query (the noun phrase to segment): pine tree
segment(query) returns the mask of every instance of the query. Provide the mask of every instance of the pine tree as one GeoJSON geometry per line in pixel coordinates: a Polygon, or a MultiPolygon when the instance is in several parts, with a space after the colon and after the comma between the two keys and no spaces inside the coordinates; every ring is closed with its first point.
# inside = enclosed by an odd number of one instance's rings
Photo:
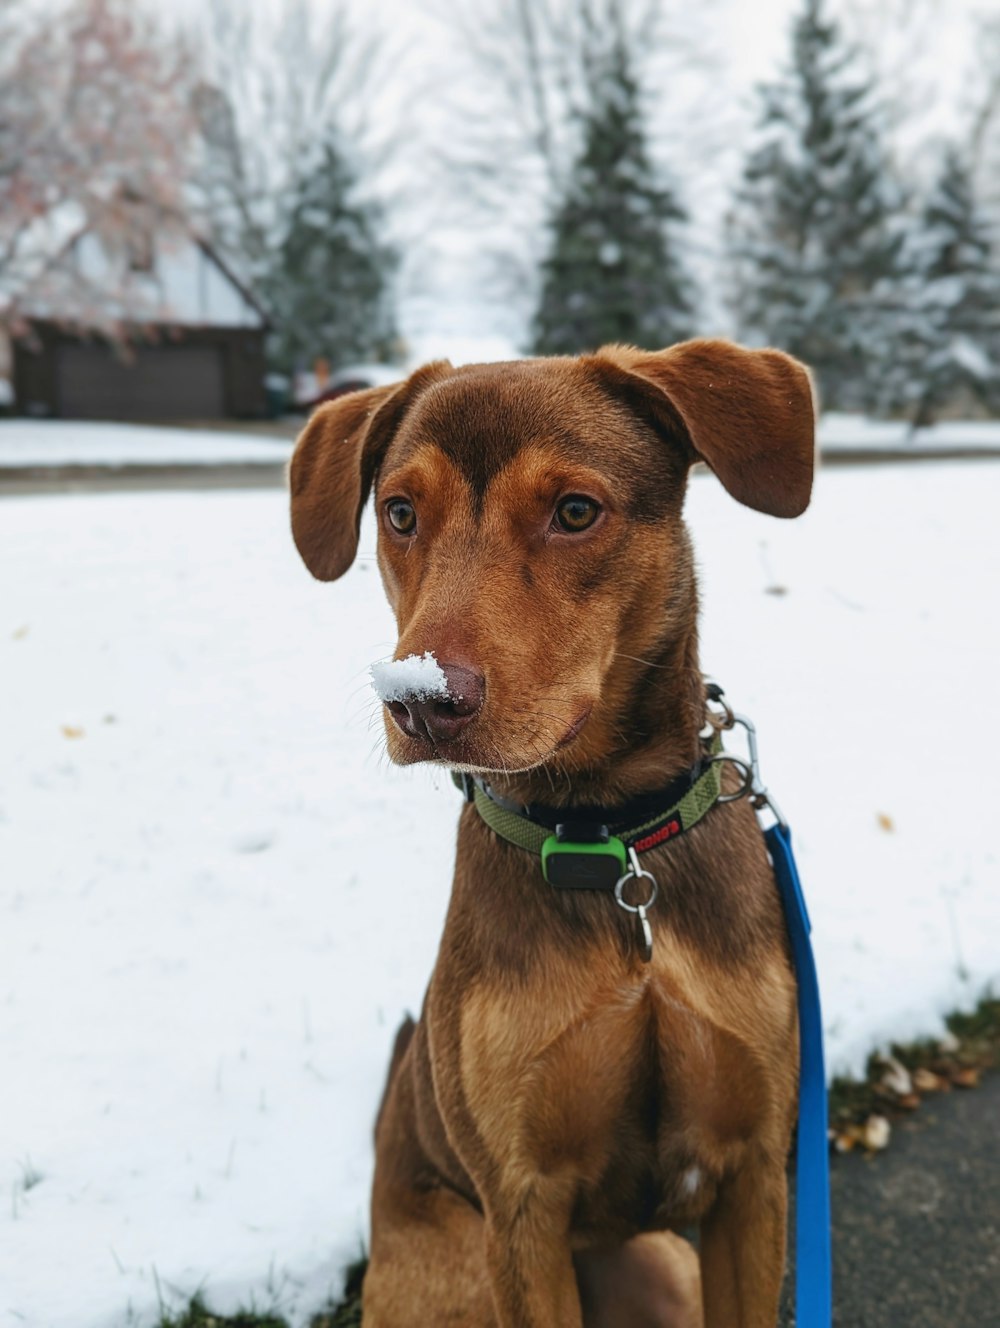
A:
{"type": "Polygon", "coordinates": [[[902,237],[896,220],[902,202],[881,144],[878,111],[867,80],[855,70],[858,53],[843,40],[836,22],[825,14],[823,0],[808,0],[793,25],[791,69],[782,80],[762,88],[761,142],[746,161],[737,207],[729,228],[736,278],[735,303],[742,337],[755,343],[772,343],[804,359],[816,372],[825,406],[851,409],[870,408],[880,403],[879,376],[892,351],[902,237]]]}
{"type": "Polygon", "coordinates": [[[1000,411],[1000,270],[991,249],[988,223],[977,207],[969,166],[953,147],[945,153],[940,176],[924,208],[921,224],[914,237],[914,318],[906,355],[910,366],[908,399],[915,428],[931,423],[941,406],[969,394],[989,410],[1000,411]]]}
{"type": "Polygon", "coordinates": [[[373,208],[358,201],[356,178],[339,146],[329,139],[322,147],[315,167],[301,172],[285,233],[262,287],[273,317],[272,358],[276,367],[288,372],[311,364],[319,355],[336,362],[388,358],[397,335],[389,289],[395,266],[394,253],[377,238],[378,216],[373,208]]]}
{"type": "Polygon", "coordinates": [[[533,347],[538,354],[578,353],[611,342],[627,342],[653,350],[690,335],[692,300],[690,284],[676,250],[674,228],[687,217],[671,190],[658,181],[648,153],[638,85],[625,41],[620,34],[613,41],[582,127],[582,147],[565,193],[552,216],[550,252],[542,267],[542,288],[533,326],[533,347]]]}

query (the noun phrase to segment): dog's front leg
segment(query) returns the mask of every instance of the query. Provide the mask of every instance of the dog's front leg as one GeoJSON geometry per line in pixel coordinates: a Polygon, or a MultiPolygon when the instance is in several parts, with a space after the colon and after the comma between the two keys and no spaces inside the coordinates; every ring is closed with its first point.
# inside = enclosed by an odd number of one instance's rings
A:
{"type": "Polygon", "coordinates": [[[783,1166],[763,1163],[748,1165],[723,1183],[714,1206],[701,1226],[700,1257],[705,1328],[775,1328],[779,1311],[780,1291],[784,1273],[787,1205],[787,1185],[783,1166]]]}
{"type": "Polygon", "coordinates": [[[558,1193],[541,1193],[550,1187],[543,1185],[511,1202],[488,1204],[486,1210],[486,1237],[487,1259],[499,1328],[582,1328],[582,1314],[575,1271],[568,1239],[569,1200],[558,1193]]]}

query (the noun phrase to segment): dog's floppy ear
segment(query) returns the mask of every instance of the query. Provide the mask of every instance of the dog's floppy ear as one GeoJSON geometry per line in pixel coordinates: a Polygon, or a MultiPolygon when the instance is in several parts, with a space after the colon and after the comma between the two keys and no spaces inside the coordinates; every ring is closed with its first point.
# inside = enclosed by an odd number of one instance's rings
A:
{"type": "Polygon", "coordinates": [[[402,383],[354,392],[317,407],[297,441],[289,466],[292,534],[297,548],[308,569],[319,580],[336,580],[348,570],[356,553],[363,509],[385,451],[415,396],[426,383],[452,369],[446,360],[427,365],[402,383]]]}
{"type": "MultiPolygon", "coordinates": [[[[749,507],[781,518],[800,515],[809,504],[815,460],[815,422],[811,381],[803,364],[777,350],[748,350],[726,341],[701,339],[685,342],[659,352],[646,352],[629,347],[605,346],[594,358],[625,372],[633,379],[642,379],[643,414],[687,443],[694,455],[707,463],[731,495],[749,507]],[[663,396],[650,398],[650,385],[663,396]]],[[[619,390],[629,387],[619,374],[615,375],[619,390]]]]}

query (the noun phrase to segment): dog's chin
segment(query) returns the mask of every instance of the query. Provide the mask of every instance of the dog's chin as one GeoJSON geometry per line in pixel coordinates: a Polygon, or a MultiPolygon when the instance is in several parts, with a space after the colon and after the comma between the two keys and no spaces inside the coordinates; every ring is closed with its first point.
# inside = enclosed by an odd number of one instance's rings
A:
{"type": "Polygon", "coordinates": [[[450,741],[432,740],[427,737],[415,737],[403,732],[388,715],[386,720],[387,752],[392,763],[402,766],[419,763],[428,763],[471,774],[521,774],[540,768],[555,758],[560,757],[574,744],[589,718],[591,710],[589,704],[556,740],[549,734],[534,743],[529,751],[519,750],[500,741],[491,741],[473,732],[450,741]]]}
{"type": "Polygon", "coordinates": [[[473,774],[508,774],[521,773],[543,766],[559,749],[555,747],[539,755],[509,754],[494,750],[489,752],[478,750],[476,743],[459,741],[435,743],[423,738],[413,738],[397,732],[387,734],[387,751],[391,762],[401,766],[420,763],[441,765],[453,770],[473,774]]]}

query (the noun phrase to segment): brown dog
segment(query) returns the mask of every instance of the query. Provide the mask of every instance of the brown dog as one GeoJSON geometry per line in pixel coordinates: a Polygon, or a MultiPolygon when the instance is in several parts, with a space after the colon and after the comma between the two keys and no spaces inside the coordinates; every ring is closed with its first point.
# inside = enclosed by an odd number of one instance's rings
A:
{"type": "MultiPolygon", "coordinates": [[[[543,878],[538,856],[499,837],[469,802],[461,815],[451,907],[420,1021],[400,1030],[376,1135],[371,1260],[364,1287],[365,1328],[566,1328],[701,1323],[693,1255],[671,1230],[698,1227],[701,1298],[707,1328],[774,1328],[784,1267],[787,1159],[798,1080],[795,995],[782,912],[761,834],[747,802],[714,805],[691,830],[643,853],[642,864],[659,882],[652,961],[645,963],[634,922],[604,889],[557,889],[543,878]]],[[[362,509],[374,485],[380,570],[400,629],[396,659],[433,651],[448,683],[445,695],[406,694],[387,705],[388,752],[397,763],[428,761],[487,777],[497,798],[527,808],[614,808],[704,767],[705,690],[698,659],[695,571],[682,511],[689,465],[703,459],[737,500],[777,516],[797,516],[809,504],[814,454],[813,404],[807,372],[784,354],[697,340],[655,354],[614,346],[592,355],[455,368],[431,363],[400,385],[356,393],[318,409],[298,442],[290,469],[293,535],[307,567],[322,580],[342,576],[354,558],[362,509]]]]}

